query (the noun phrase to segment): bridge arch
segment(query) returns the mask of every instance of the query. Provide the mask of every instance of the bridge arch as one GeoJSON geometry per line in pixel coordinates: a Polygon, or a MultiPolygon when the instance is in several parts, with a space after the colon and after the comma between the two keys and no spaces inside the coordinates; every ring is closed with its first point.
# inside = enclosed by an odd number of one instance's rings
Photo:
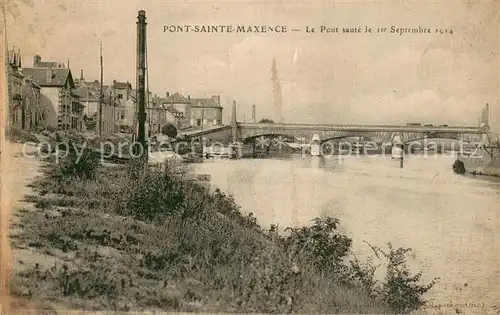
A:
{"type": "Polygon", "coordinates": [[[254,140],[255,140],[262,137],[265,138],[270,139],[274,139],[280,137],[282,137],[286,139],[294,139],[296,138],[294,135],[285,133],[271,133],[267,132],[269,133],[265,133],[254,135],[250,135],[243,138],[242,137],[242,142],[245,144],[247,144],[254,140]]]}
{"type": "Polygon", "coordinates": [[[347,135],[337,136],[333,136],[326,138],[321,138],[321,144],[328,143],[326,142],[330,142],[333,140],[338,140],[350,138],[366,138],[360,141],[369,141],[378,143],[384,141],[379,137],[367,134],[363,135],[357,134],[345,134],[347,135]]]}

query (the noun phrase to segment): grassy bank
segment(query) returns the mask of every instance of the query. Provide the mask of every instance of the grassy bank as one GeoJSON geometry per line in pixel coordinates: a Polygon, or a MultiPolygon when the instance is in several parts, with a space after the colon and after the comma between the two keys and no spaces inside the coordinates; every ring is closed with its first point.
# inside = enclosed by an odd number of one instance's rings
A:
{"type": "Polygon", "coordinates": [[[386,252],[376,249],[387,261],[387,278],[381,283],[374,280],[374,265],[358,262],[351,253],[351,240],[337,231],[339,221],[333,218],[316,219],[311,226],[289,230],[287,236],[261,229],[252,215],[243,214],[232,198],[219,191],[210,192],[198,184],[184,180],[184,171],[179,165],[165,165],[161,168],[144,170],[136,161],[118,168],[103,168],[91,153],[86,153],[76,164],[76,155],[69,155],[60,164],[50,163],[44,170],[45,176],[33,185],[39,194],[28,198],[36,205],[32,211],[24,211],[19,221],[22,232],[13,239],[14,246],[22,246],[51,257],[55,263],[28,265],[11,280],[11,293],[19,296],[86,310],[147,310],[220,312],[303,313],[374,313],[407,312],[423,306],[422,296],[433,284],[419,284],[421,274],[411,275],[407,268],[405,258],[407,250],[389,248],[386,252]]]}

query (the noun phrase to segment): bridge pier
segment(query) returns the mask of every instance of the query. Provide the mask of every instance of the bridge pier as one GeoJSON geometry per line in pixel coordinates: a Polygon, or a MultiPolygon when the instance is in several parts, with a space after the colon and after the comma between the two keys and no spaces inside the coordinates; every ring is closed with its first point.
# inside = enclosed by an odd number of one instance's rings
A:
{"type": "Polygon", "coordinates": [[[311,142],[311,155],[314,156],[320,156],[321,154],[321,140],[319,135],[317,134],[313,134],[311,142]]]}

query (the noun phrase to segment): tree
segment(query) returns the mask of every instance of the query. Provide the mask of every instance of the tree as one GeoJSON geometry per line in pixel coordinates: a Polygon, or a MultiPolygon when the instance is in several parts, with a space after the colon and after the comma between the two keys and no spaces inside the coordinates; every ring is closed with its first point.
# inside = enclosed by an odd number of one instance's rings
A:
{"type": "Polygon", "coordinates": [[[164,126],[163,126],[161,130],[161,132],[162,134],[167,136],[171,138],[175,138],[177,135],[177,128],[172,124],[168,124],[164,126]]]}
{"type": "Polygon", "coordinates": [[[270,119],[266,118],[262,119],[257,123],[274,123],[274,121],[270,119]]]}

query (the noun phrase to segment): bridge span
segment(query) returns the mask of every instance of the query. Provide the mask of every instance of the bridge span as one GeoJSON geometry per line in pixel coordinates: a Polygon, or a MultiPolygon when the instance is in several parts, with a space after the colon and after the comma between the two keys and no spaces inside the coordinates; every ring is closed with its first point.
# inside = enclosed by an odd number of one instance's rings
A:
{"type": "Polygon", "coordinates": [[[270,123],[245,123],[237,122],[229,126],[224,126],[207,130],[195,132],[185,135],[191,138],[202,138],[229,143],[238,141],[245,142],[260,137],[268,137],[272,138],[281,136],[305,139],[310,140],[314,134],[318,135],[322,142],[350,137],[365,137],[378,142],[388,142],[398,135],[403,142],[408,142],[428,138],[439,138],[454,139],[468,141],[481,141],[482,136],[489,133],[489,127],[457,126],[427,126],[405,125],[348,125],[326,124],[270,123]]]}

